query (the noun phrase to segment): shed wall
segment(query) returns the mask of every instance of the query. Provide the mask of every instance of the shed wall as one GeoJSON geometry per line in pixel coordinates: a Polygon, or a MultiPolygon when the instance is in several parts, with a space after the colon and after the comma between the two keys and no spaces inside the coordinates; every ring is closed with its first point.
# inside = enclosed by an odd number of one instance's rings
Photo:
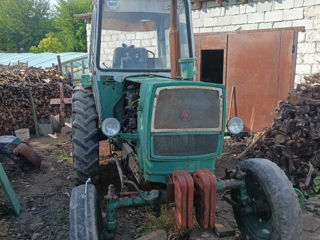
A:
{"type": "Polygon", "coordinates": [[[250,1],[247,3],[231,0],[227,2],[223,2],[223,7],[217,7],[215,1],[210,1],[203,3],[202,9],[198,10],[193,10],[192,14],[193,20],[194,33],[229,32],[248,30],[273,29],[292,27],[305,27],[305,32],[299,32],[298,39],[295,81],[296,85],[304,81],[303,77],[312,73],[320,72],[320,0],[302,0],[256,1],[250,1]]]}
{"type": "MultiPolygon", "coordinates": [[[[299,32],[298,39],[295,80],[295,85],[304,81],[304,76],[309,75],[320,71],[320,0],[277,0],[265,1],[249,0],[246,4],[238,0],[223,1],[222,7],[217,7],[216,2],[214,1],[203,2],[202,9],[192,11],[194,33],[227,32],[231,32],[247,30],[251,30],[272,29],[292,27],[304,27],[306,32],[299,32]]],[[[87,25],[88,45],[90,44],[90,24],[87,25]]],[[[102,43],[107,40],[105,38],[102,43]]]]}

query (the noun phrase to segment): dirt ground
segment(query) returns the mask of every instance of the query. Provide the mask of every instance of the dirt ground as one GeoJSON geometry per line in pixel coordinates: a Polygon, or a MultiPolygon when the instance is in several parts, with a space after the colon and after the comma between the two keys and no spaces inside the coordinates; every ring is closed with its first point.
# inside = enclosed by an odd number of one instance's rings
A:
{"type": "MultiPolygon", "coordinates": [[[[0,239],[48,240],[69,238],[69,202],[71,191],[74,185],[73,181],[70,134],[68,133],[56,139],[45,137],[30,140],[30,145],[42,156],[43,160],[41,168],[37,170],[33,169],[17,168],[12,162],[4,162],[3,164],[11,182],[21,203],[21,215],[15,216],[9,207],[10,205],[6,197],[2,188],[0,186],[0,239]]],[[[168,231],[171,238],[176,237],[177,230],[174,226],[173,209],[165,207],[162,209],[164,213],[160,219],[152,218],[150,209],[144,207],[139,209],[124,209],[118,212],[118,218],[119,222],[116,239],[134,239],[160,227],[168,231]]],[[[224,176],[224,169],[235,167],[238,162],[233,157],[245,148],[245,144],[241,143],[230,143],[230,141],[226,141],[222,155],[217,161],[216,174],[218,178],[224,176]]],[[[320,218],[304,211],[304,221],[308,227],[304,227],[304,239],[309,240],[313,240],[320,239],[320,218]]],[[[226,203],[220,199],[217,206],[217,218],[227,221],[231,226],[235,226],[235,220],[234,220],[231,207],[226,203]]],[[[107,182],[111,179],[117,178],[115,166],[109,164],[102,167],[101,172],[103,182],[107,182]]],[[[190,233],[180,233],[180,239],[187,239],[190,233]]],[[[106,191],[107,186],[101,185],[99,191],[106,191]]]]}

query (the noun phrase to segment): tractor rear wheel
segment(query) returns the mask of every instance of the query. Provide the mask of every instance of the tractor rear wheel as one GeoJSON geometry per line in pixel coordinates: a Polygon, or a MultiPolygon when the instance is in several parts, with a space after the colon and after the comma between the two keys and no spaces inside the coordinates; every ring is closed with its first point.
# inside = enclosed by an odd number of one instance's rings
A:
{"type": "Polygon", "coordinates": [[[98,117],[92,90],[80,88],[76,88],[73,95],[72,100],[72,130],[73,164],[74,178],[76,186],[85,183],[88,178],[96,179],[98,175],[99,161],[99,142],[98,117]]]}
{"type": "Polygon", "coordinates": [[[240,169],[246,173],[245,181],[250,203],[246,206],[250,206],[250,211],[245,207],[241,206],[240,201],[240,190],[234,190],[231,194],[232,200],[240,204],[233,206],[234,213],[239,229],[242,235],[242,239],[259,240],[265,239],[278,240],[289,240],[294,239],[298,240],[302,239],[302,228],[301,211],[298,200],[292,185],[283,171],[274,163],[266,159],[255,158],[243,161],[240,165],[240,169]]]}
{"type": "Polygon", "coordinates": [[[97,193],[94,185],[88,184],[86,189],[86,184],[75,187],[72,192],[70,203],[70,215],[69,213],[70,221],[70,240],[97,240],[102,239],[103,233],[103,227],[101,211],[98,201],[97,193]]]}

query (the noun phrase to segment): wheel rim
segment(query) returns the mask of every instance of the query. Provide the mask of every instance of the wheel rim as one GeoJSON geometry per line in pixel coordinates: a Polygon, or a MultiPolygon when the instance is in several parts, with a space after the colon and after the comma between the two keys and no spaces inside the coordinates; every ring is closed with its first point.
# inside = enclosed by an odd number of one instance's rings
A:
{"type": "Polygon", "coordinates": [[[255,210],[251,213],[244,213],[243,208],[239,210],[240,220],[243,226],[250,235],[255,237],[259,239],[270,239],[272,231],[272,212],[270,204],[266,195],[261,186],[253,175],[249,174],[246,177],[246,183],[247,193],[249,197],[250,201],[249,206],[255,210]]]}

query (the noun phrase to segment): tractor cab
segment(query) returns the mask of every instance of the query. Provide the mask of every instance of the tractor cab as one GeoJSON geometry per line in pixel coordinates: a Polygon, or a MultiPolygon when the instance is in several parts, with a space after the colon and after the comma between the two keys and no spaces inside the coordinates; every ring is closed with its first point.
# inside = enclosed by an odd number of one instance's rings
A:
{"type": "Polygon", "coordinates": [[[102,0],[96,2],[93,8],[90,53],[90,67],[100,74],[111,76],[115,76],[116,81],[123,81],[126,76],[137,74],[150,73],[168,77],[172,67],[179,68],[178,63],[178,58],[193,58],[193,35],[191,27],[190,3],[186,0],[173,1],[169,0],[102,0]]]}

